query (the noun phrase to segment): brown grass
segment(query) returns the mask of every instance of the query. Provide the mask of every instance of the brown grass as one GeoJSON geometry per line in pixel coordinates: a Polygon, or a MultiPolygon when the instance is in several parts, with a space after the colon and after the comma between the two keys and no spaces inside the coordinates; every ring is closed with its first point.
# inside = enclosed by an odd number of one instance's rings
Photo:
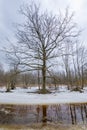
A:
{"type": "Polygon", "coordinates": [[[65,125],[56,125],[52,124],[54,125],[50,124],[46,126],[44,126],[40,124],[37,125],[33,124],[35,125],[27,126],[22,126],[18,125],[20,126],[13,125],[7,126],[9,125],[0,125],[0,130],[87,130],[87,125],[67,125],[69,126],[65,125]]]}

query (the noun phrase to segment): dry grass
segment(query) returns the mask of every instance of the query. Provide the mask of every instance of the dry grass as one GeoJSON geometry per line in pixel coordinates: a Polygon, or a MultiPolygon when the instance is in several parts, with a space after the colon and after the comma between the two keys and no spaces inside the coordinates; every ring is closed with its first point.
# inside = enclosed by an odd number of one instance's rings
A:
{"type": "Polygon", "coordinates": [[[87,125],[68,125],[70,126],[62,125],[56,125],[52,124],[54,125],[50,124],[46,126],[44,126],[40,124],[36,125],[35,124],[31,126],[23,126],[9,125],[11,126],[5,125],[0,125],[0,130],[87,130],[87,125]]]}

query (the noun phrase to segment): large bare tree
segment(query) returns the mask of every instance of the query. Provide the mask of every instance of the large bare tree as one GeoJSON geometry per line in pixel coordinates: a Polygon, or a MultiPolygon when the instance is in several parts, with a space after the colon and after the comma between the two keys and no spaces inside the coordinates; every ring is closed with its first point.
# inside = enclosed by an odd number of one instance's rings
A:
{"type": "Polygon", "coordinates": [[[57,15],[51,14],[53,13],[48,13],[47,11],[43,12],[40,8],[40,6],[38,6],[35,4],[31,4],[31,5],[23,7],[22,7],[20,11],[23,16],[24,16],[25,22],[21,24],[18,24],[17,29],[16,38],[17,36],[17,44],[11,46],[9,55],[10,55],[11,62],[15,62],[13,63],[16,64],[20,67],[21,67],[22,71],[27,71],[40,70],[42,73],[42,88],[41,92],[44,93],[46,93],[47,92],[46,87],[46,74],[49,69],[54,63],[54,59],[59,56],[59,52],[62,50],[64,42],[68,39],[71,39],[77,37],[79,33],[77,30],[76,24],[73,21],[73,14],[68,15],[70,14],[69,13],[68,9],[66,9],[65,14],[60,13],[57,15]]]}

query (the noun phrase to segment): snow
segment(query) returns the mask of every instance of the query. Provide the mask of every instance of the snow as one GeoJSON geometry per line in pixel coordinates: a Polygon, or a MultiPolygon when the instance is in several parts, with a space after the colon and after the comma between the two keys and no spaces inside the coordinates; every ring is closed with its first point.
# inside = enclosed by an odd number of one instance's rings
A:
{"type": "Polygon", "coordinates": [[[33,87],[30,89],[31,88],[26,89],[20,88],[16,88],[16,89],[11,91],[11,92],[6,93],[5,90],[4,86],[3,88],[0,88],[0,104],[10,104],[17,105],[15,104],[22,105],[35,105],[42,104],[40,105],[55,104],[63,104],[67,103],[65,104],[73,103],[71,104],[76,103],[87,103],[87,89],[86,87],[83,91],[83,93],[77,92],[71,92],[66,89],[66,87],[63,88],[63,85],[60,89],[50,94],[45,94],[45,95],[43,94],[31,93],[34,92],[38,89],[37,87],[33,87]]]}

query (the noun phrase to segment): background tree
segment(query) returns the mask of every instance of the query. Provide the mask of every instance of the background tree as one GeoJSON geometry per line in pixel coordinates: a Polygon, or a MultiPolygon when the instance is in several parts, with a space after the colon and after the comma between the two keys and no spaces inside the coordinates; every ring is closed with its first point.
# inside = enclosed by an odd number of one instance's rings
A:
{"type": "Polygon", "coordinates": [[[76,61],[77,67],[78,79],[79,85],[81,88],[82,90],[84,86],[84,71],[86,67],[87,63],[87,51],[85,47],[84,48],[83,44],[78,45],[77,43],[76,52],[76,59],[77,63],[76,61]]]}
{"type": "Polygon", "coordinates": [[[5,74],[4,69],[2,64],[0,62],[0,86],[1,86],[5,85],[5,81],[4,78],[5,74]]]}
{"type": "Polygon", "coordinates": [[[71,51],[72,53],[72,48],[73,44],[72,41],[68,40],[70,41],[66,41],[64,50],[63,54],[64,53],[62,56],[62,58],[65,70],[66,80],[67,86],[69,90],[71,85],[72,86],[71,72],[71,68],[72,64],[71,66],[72,61],[71,56],[72,58],[72,54],[71,51]]]}

